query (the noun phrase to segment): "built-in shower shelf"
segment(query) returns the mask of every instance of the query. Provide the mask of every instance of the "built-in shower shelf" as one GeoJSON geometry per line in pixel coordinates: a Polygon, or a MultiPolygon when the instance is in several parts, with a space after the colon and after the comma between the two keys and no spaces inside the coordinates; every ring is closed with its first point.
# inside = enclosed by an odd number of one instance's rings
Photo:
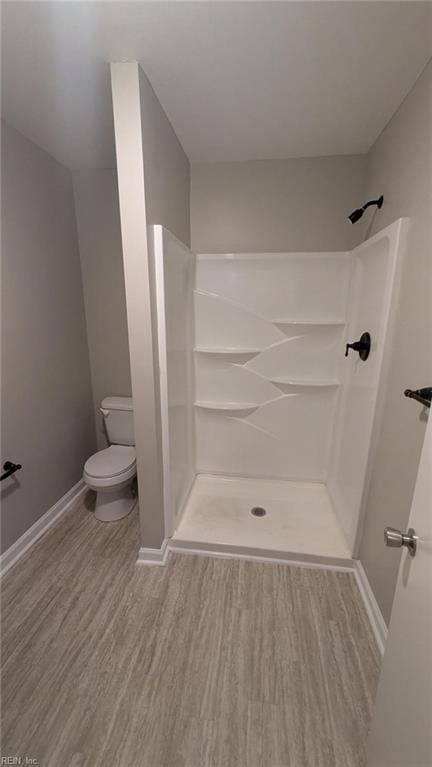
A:
{"type": "Polygon", "coordinates": [[[272,320],[272,324],[283,330],[285,327],[298,326],[324,327],[341,326],[346,324],[345,320],[340,318],[323,319],[305,319],[283,318],[280,318],[272,320]]]}
{"type": "Polygon", "coordinates": [[[231,360],[236,360],[245,362],[251,359],[261,353],[262,349],[258,348],[253,348],[225,347],[195,347],[194,352],[202,354],[214,355],[231,360]]]}
{"type": "Polygon", "coordinates": [[[335,387],[339,385],[339,381],[336,379],[297,379],[290,377],[276,377],[269,380],[277,386],[288,387],[335,387]]]}
{"type": "Polygon", "coordinates": [[[194,403],[196,408],[207,410],[216,411],[222,414],[227,414],[232,416],[236,415],[243,416],[253,412],[260,406],[256,403],[234,402],[220,402],[198,401],[194,403]]]}

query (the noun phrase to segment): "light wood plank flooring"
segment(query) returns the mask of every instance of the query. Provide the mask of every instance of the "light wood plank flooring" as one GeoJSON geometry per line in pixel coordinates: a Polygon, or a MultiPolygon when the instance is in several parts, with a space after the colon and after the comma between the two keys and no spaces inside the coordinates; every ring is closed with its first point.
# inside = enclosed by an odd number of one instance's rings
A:
{"type": "Polygon", "coordinates": [[[3,690],[2,754],[37,758],[41,767],[315,767],[363,767],[365,741],[379,669],[379,657],[354,579],[350,574],[184,555],[171,555],[167,567],[137,567],[138,533],[137,511],[119,523],[103,524],[95,520],[88,501],[64,516],[2,580],[2,644],[3,690]]]}

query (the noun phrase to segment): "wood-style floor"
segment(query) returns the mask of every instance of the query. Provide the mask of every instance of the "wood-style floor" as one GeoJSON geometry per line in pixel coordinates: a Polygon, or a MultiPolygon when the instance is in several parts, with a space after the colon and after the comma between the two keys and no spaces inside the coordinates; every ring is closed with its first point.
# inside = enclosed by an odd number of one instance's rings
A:
{"type": "Polygon", "coordinates": [[[379,657],[352,574],[184,555],[171,555],[167,567],[135,566],[139,531],[136,511],[120,523],[102,524],[84,504],[65,515],[2,580],[2,653],[3,671],[2,754],[35,758],[42,767],[363,767],[367,729],[379,670],[379,657]]]}

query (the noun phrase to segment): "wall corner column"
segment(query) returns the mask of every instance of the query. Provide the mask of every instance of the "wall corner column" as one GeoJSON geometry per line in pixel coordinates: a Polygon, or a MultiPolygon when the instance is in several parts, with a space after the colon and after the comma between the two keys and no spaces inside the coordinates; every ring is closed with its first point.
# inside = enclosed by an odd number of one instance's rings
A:
{"type": "Polygon", "coordinates": [[[140,87],[140,69],[138,63],[111,63],[111,77],[121,228],[132,389],[134,408],[134,416],[140,513],[141,545],[148,549],[161,547],[164,537],[164,504],[159,374],[156,319],[154,305],[154,290],[147,238],[147,222],[140,87]]]}

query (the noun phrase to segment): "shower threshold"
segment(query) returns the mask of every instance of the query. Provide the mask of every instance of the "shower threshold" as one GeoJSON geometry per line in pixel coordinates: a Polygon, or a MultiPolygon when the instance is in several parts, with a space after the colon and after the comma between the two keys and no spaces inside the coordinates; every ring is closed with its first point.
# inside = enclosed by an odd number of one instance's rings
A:
{"type": "Polygon", "coordinates": [[[325,483],[276,480],[202,474],[197,474],[170,544],[170,548],[211,553],[297,561],[326,564],[333,566],[352,566],[352,556],[334,512],[325,483]]]}

